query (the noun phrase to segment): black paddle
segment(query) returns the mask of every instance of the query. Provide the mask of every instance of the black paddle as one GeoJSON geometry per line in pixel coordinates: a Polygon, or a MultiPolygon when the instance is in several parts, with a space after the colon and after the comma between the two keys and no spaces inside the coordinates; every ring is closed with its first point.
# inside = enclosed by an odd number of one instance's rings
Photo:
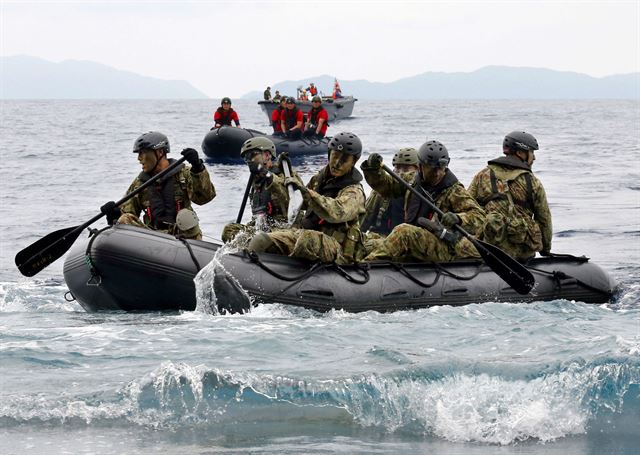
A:
{"type": "MultiPolygon", "coordinates": [[[[488,243],[479,240],[471,235],[459,225],[455,225],[455,229],[471,241],[485,262],[495,273],[520,294],[525,295],[529,293],[535,284],[535,280],[532,274],[529,270],[506,253],[497,247],[488,243]]],[[[445,214],[431,201],[419,192],[387,166],[383,164],[382,167],[389,175],[419,198],[441,217],[445,214]]]]}
{"type": "Polygon", "coordinates": [[[254,175],[253,172],[252,172],[247,183],[241,204],[238,215],[236,221],[237,224],[241,223],[244,212],[250,191],[254,179],[254,175]]]}
{"type": "MultiPolygon", "coordinates": [[[[84,229],[104,216],[104,214],[100,213],[81,225],[54,231],[30,245],[16,254],[15,259],[15,263],[21,273],[25,276],[31,277],[35,275],[66,253],[84,229]]],[[[179,166],[187,159],[183,157],[173,163],[163,171],[152,177],[139,187],[115,203],[118,207],[179,166]]]]}

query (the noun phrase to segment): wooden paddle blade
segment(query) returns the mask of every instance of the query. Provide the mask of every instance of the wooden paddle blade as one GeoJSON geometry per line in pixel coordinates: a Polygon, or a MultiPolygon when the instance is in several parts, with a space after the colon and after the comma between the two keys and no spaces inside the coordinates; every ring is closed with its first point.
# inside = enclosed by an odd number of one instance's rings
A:
{"type": "Polygon", "coordinates": [[[469,240],[473,243],[485,262],[495,273],[520,294],[525,295],[529,293],[535,284],[535,279],[530,271],[523,265],[514,259],[498,247],[469,236],[469,240]]]}
{"type": "Polygon", "coordinates": [[[15,263],[20,272],[25,276],[30,277],[35,275],[66,253],[82,231],[76,226],[52,232],[17,253],[15,257],[15,263]]]}

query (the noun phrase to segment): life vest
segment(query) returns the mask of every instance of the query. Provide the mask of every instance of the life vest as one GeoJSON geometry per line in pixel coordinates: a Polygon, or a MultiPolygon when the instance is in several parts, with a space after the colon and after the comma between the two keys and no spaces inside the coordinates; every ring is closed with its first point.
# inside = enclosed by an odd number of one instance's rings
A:
{"type": "Polygon", "coordinates": [[[312,96],[318,95],[317,94],[318,92],[316,87],[315,86],[311,86],[309,87],[309,91],[311,95],[312,96]]]}
{"type": "Polygon", "coordinates": [[[219,114],[219,117],[215,122],[221,125],[231,126],[233,114],[235,112],[232,107],[227,111],[226,111],[221,107],[219,107],[216,112],[219,114]]]}
{"type": "MultiPolygon", "coordinates": [[[[323,107],[320,106],[319,108],[313,108],[307,113],[309,123],[316,126],[318,125],[318,118],[319,114],[323,111],[327,112],[326,111],[323,107]]],[[[325,123],[323,124],[323,128],[329,126],[328,123],[327,119],[325,119],[325,123]]]]}
{"type": "MultiPolygon", "coordinates": [[[[331,198],[336,198],[341,190],[351,185],[360,184],[363,178],[361,173],[354,167],[350,173],[337,178],[332,178],[329,174],[327,166],[320,171],[318,178],[317,184],[314,190],[321,195],[331,198]]],[[[305,229],[310,229],[327,233],[344,227],[346,223],[339,223],[335,224],[327,222],[311,210],[307,209],[304,217],[302,221],[302,227],[305,229]]],[[[357,216],[354,221],[358,222],[357,216]]]]}
{"type": "Polygon", "coordinates": [[[521,175],[524,177],[526,186],[526,199],[522,200],[518,199],[512,195],[511,200],[517,205],[529,212],[533,212],[534,208],[534,202],[533,185],[530,166],[526,163],[512,156],[506,156],[497,158],[488,162],[488,164],[495,164],[513,169],[522,169],[522,172],[518,173],[516,177],[505,182],[498,178],[494,170],[489,168],[491,186],[492,190],[491,194],[478,200],[483,207],[492,201],[501,200],[509,200],[506,190],[502,192],[498,190],[498,182],[501,182],[500,187],[508,189],[511,182],[521,175]]]}
{"type": "MultiPolygon", "coordinates": [[[[424,186],[422,180],[420,173],[416,173],[416,177],[412,185],[417,191],[422,193],[429,199],[435,202],[443,192],[452,186],[458,183],[457,177],[447,167],[445,175],[441,181],[436,186],[424,186]]],[[[414,225],[418,225],[417,219],[423,217],[429,219],[433,217],[433,210],[419,198],[411,192],[408,192],[405,202],[405,211],[404,222],[414,225]]]]}
{"type": "Polygon", "coordinates": [[[368,212],[361,224],[361,230],[375,232],[383,235],[387,235],[392,231],[394,227],[404,222],[404,197],[388,198],[383,198],[378,194],[376,203],[368,212]]]}
{"type": "Polygon", "coordinates": [[[292,108],[294,109],[284,109],[284,118],[287,131],[288,130],[289,130],[296,126],[298,119],[297,121],[298,115],[298,111],[299,111],[297,107],[292,108]]]}
{"type": "MultiPolygon", "coordinates": [[[[269,221],[278,218],[282,219],[287,217],[287,213],[281,213],[280,205],[276,203],[273,199],[271,191],[267,189],[267,185],[266,182],[259,182],[258,184],[254,183],[252,187],[250,196],[251,202],[252,213],[254,216],[261,215],[266,215],[269,221]]],[[[276,168],[271,170],[276,172],[276,168]]]]}
{"type": "MultiPolygon", "coordinates": [[[[166,230],[175,225],[177,213],[182,209],[190,207],[186,179],[182,173],[185,166],[180,166],[163,178],[144,190],[142,194],[142,203],[144,212],[143,219],[144,224],[156,230],[166,230]]],[[[152,176],[143,172],[137,177],[142,183],[146,182],[152,176]]],[[[171,158],[170,163],[176,161],[171,158]]]]}

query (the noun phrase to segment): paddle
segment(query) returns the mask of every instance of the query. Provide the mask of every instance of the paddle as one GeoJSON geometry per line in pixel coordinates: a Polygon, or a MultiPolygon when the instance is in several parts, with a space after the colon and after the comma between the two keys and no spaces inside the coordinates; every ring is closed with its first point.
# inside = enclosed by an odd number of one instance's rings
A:
{"type": "MultiPolygon", "coordinates": [[[[84,229],[104,216],[104,214],[100,213],[81,225],[54,231],[30,245],[16,254],[15,259],[15,263],[21,273],[25,276],[31,277],[35,275],[66,253],[84,229]]],[[[183,157],[173,163],[163,171],[152,177],[139,187],[115,203],[118,207],[182,164],[187,158],[183,157]]]]}
{"type": "Polygon", "coordinates": [[[241,204],[238,215],[236,221],[236,223],[240,224],[241,223],[244,212],[248,198],[252,185],[254,178],[254,176],[253,172],[251,172],[247,183],[241,204]]]}
{"type": "MultiPolygon", "coordinates": [[[[288,213],[288,221],[290,224],[294,222],[302,204],[302,196],[300,192],[293,184],[288,184],[287,188],[289,196],[288,213]]],[[[292,177],[292,170],[291,163],[288,156],[286,155],[280,159],[283,173],[285,177],[292,177]]]]}
{"type": "MultiPolygon", "coordinates": [[[[455,225],[455,229],[461,234],[471,241],[487,265],[501,278],[520,294],[524,295],[528,294],[535,284],[535,279],[529,270],[510,256],[496,246],[490,244],[479,240],[471,235],[459,225],[455,225]]],[[[419,198],[441,217],[445,214],[431,201],[419,192],[387,166],[383,164],[382,167],[389,175],[419,198]]]]}

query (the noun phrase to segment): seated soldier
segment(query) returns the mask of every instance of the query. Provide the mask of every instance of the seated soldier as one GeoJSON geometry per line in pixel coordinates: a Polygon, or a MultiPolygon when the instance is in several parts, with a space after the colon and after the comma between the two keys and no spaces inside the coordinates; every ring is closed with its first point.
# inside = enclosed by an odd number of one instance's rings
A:
{"type": "Polygon", "coordinates": [[[354,166],[361,155],[362,145],[360,140],[355,134],[342,132],[332,138],[328,145],[329,151],[329,163],[314,176],[306,188],[297,176],[286,179],[285,183],[292,183],[300,190],[303,196],[305,213],[301,220],[296,222],[292,229],[274,231],[270,233],[259,233],[250,242],[249,249],[258,252],[266,252],[291,256],[315,262],[329,263],[334,262],[341,264],[356,262],[364,255],[363,239],[358,226],[358,218],[364,211],[365,194],[361,184],[362,176],[354,166]]]}
{"type": "MultiPolygon", "coordinates": [[[[384,197],[374,189],[366,200],[365,207],[366,212],[361,218],[360,223],[362,232],[380,234],[378,235],[385,236],[391,232],[394,227],[404,222],[404,196],[394,198],[390,197],[384,197]]],[[[407,181],[412,183],[415,179],[415,174],[418,169],[418,160],[417,149],[410,147],[400,149],[394,156],[392,160],[394,171],[402,176],[407,181]]]]}
{"type": "Polygon", "coordinates": [[[552,237],[552,219],[543,185],[533,173],[532,166],[535,158],[534,150],[538,150],[538,143],[533,135],[520,131],[513,131],[503,138],[503,156],[489,161],[487,166],[474,177],[468,192],[483,206],[487,213],[487,218],[481,234],[482,239],[502,249],[507,253],[519,260],[525,260],[534,256],[537,251],[544,256],[550,254],[552,237]]]}
{"type": "Polygon", "coordinates": [[[283,110],[281,114],[281,128],[287,138],[296,139],[300,139],[302,136],[304,115],[301,109],[296,108],[296,101],[290,96],[286,101],[286,109],[283,110]]]}
{"type": "Polygon", "coordinates": [[[276,157],[276,149],[274,143],[266,137],[254,137],[245,141],[241,149],[241,155],[247,163],[253,176],[253,181],[249,196],[251,202],[252,218],[248,224],[232,223],[225,225],[222,234],[223,243],[231,242],[239,233],[244,232],[252,236],[257,231],[268,231],[282,223],[286,223],[288,210],[289,198],[288,191],[284,184],[284,176],[281,171],[273,162],[276,157]]]}
{"type": "Polygon", "coordinates": [[[325,137],[328,126],[328,113],[322,106],[322,97],[315,95],[312,100],[312,107],[307,116],[308,120],[305,124],[303,136],[308,137],[312,137],[320,139],[325,137]]]}
{"type": "MultiPolygon", "coordinates": [[[[191,165],[190,167],[180,166],[162,179],[127,201],[118,209],[112,200],[101,208],[111,225],[116,218],[118,223],[144,227],[191,239],[201,239],[202,235],[192,203],[202,205],[209,202],[216,196],[215,189],[208,173],[196,150],[187,147],[181,153],[191,165]],[[139,218],[141,212],[144,214],[142,222],[139,218]]],[[[127,190],[127,194],[138,188],[152,176],[159,173],[171,165],[176,160],[167,158],[170,148],[167,136],[158,132],[149,132],[142,135],[135,141],[133,150],[142,166],[142,171],[127,190]]]]}
{"type": "Polygon", "coordinates": [[[418,151],[419,169],[412,186],[432,200],[435,206],[445,213],[442,219],[437,222],[437,215],[419,198],[382,170],[382,156],[373,153],[361,166],[370,185],[384,197],[404,197],[405,223],[396,226],[389,235],[368,254],[364,261],[383,260],[429,262],[448,262],[458,259],[480,257],[470,240],[456,234],[454,226],[459,224],[472,235],[480,230],[485,220],[485,213],[448,168],[450,160],[446,147],[440,142],[431,140],[422,145],[418,151]]]}

